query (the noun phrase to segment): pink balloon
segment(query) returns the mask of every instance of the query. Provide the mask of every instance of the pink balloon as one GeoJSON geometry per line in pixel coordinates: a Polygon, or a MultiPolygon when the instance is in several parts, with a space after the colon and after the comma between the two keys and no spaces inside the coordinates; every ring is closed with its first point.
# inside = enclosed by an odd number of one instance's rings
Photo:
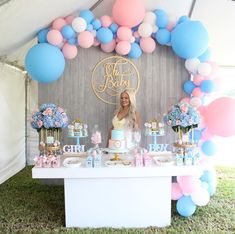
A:
{"type": "Polygon", "coordinates": [[[193,80],[194,84],[199,86],[200,84],[204,79],[204,77],[200,75],[197,75],[193,77],[193,80]]]}
{"type": "Polygon", "coordinates": [[[198,97],[192,97],[190,101],[190,104],[195,107],[198,108],[200,105],[201,107],[202,102],[200,98],[198,97]]]}
{"type": "Polygon", "coordinates": [[[75,16],[71,15],[67,15],[69,16],[65,17],[65,20],[67,24],[72,24],[72,22],[75,18],[75,16]]]}
{"type": "Polygon", "coordinates": [[[62,51],[65,58],[68,59],[72,59],[76,57],[77,53],[77,47],[74,45],[68,44],[70,43],[65,43],[63,47],[62,46],[62,51]]]}
{"type": "Polygon", "coordinates": [[[99,46],[100,44],[100,43],[95,37],[94,39],[93,46],[99,46]]]}
{"type": "Polygon", "coordinates": [[[140,46],[145,53],[151,53],[155,50],[156,46],[156,44],[154,40],[150,37],[143,37],[145,38],[141,38],[140,41],[140,46]]]}
{"type": "Polygon", "coordinates": [[[132,36],[132,32],[130,28],[123,26],[122,26],[118,28],[117,33],[117,37],[121,40],[125,41],[129,41],[130,40],[132,36]]]}
{"type": "Polygon", "coordinates": [[[112,24],[112,20],[110,16],[106,15],[105,15],[101,17],[100,20],[103,27],[108,27],[112,24]]]}
{"type": "Polygon", "coordinates": [[[60,32],[60,31],[53,29],[51,30],[47,33],[47,39],[49,43],[56,46],[61,44],[63,41],[63,37],[61,33],[60,32]]]}
{"type": "Polygon", "coordinates": [[[205,121],[208,127],[208,130],[213,134],[223,137],[229,137],[235,135],[235,99],[233,98],[227,97],[223,97],[215,100],[209,104],[206,108],[204,112],[204,115],[205,121]]]}
{"type": "Polygon", "coordinates": [[[94,41],[94,38],[91,32],[86,31],[82,31],[84,32],[79,33],[78,38],[78,43],[80,47],[85,48],[89,48],[93,45],[94,41]]]}
{"type": "Polygon", "coordinates": [[[140,36],[139,32],[137,31],[136,30],[133,34],[133,35],[135,38],[139,38],[140,36]]]}
{"type": "Polygon", "coordinates": [[[192,94],[194,97],[202,97],[203,93],[199,87],[197,87],[193,89],[192,94]]]}
{"type": "Polygon", "coordinates": [[[187,98],[183,98],[179,101],[182,102],[190,103],[190,98],[186,97],[187,98]]]}
{"type": "Polygon", "coordinates": [[[177,179],[177,181],[183,193],[183,194],[187,195],[190,194],[196,190],[200,187],[201,183],[199,178],[194,176],[178,176],[177,179]]]}
{"type": "Polygon", "coordinates": [[[211,133],[208,129],[207,127],[202,133],[202,138],[204,141],[211,140],[214,136],[215,135],[211,133]]]}
{"type": "Polygon", "coordinates": [[[178,183],[172,183],[171,198],[171,200],[176,200],[180,199],[183,195],[183,194],[180,187],[178,183]]]}
{"type": "Polygon", "coordinates": [[[126,41],[121,41],[119,42],[118,42],[115,49],[118,54],[122,55],[126,55],[130,52],[131,48],[131,46],[130,42],[126,41]]]}
{"type": "Polygon", "coordinates": [[[116,42],[114,38],[111,42],[105,44],[101,44],[101,47],[102,51],[107,52],[105,53],[109,53],[113,51],[114,51],[114,50],[116,46],[116,42]]]}
{"type": "Polygon", "coordinates": [[[174,28],[176,24],[175,22],[170,22],[166,27],[167,30],[171,32],[174,28]]]}
{"type": "Polygon", "coordinates": [[[66,19],[60,18],[58,18],[54,20],[52,24],[52,29],[55,29],[60,31],[62,27],[66,25],[67,24],[65,20],[66,19]]]}
{"type": "Polygon", "coordinates": [[[112,11],[113,18],[116,23],[122,26],[132,27],[136,26],[142,22],[144,18],[145,14],[145,9],[144,2],[141,0],[116,0],[113,6],[112,11]]]}

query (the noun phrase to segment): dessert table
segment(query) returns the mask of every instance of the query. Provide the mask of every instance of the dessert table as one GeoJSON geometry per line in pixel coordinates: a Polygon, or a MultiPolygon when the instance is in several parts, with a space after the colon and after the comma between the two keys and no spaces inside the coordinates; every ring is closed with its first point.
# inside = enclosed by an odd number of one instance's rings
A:
{"type": "Polygon", "coordinates": [[[172,176],[177,176],[198,175],[202,174],[202,169],[197,166],[170,166],[160,167],[155,165],[151,167],[112,167],[90,168],[81,167],[77,168],[67,168],[62,166],[58,168],[37,168],[35,166],[32,170],[32,177],[36,179],[45,179],[64,178],[65,218],[66,227],[90,227],[94,228],[103,227],[110,227],[119,228],[124,227],[129,228],[134,227],[139,228],[151,226],[165,227],[171,224],[171,186],[172,176]]]}

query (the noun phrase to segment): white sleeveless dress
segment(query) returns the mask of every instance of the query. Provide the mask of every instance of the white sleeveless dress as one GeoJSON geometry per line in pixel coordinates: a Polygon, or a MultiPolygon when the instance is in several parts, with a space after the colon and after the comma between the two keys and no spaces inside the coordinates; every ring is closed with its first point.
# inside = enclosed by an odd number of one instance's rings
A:
{"type": "Polygon", "coordinates": [[[133,140],[132,137],[132,130],[125,125],[127,125],[126,121],[127,122],[125,118],[124,118],[120,120],[118,119],[117,115],[115,115],[112,121],[113,126],[115,130],[124,130],[125,139],[126,143],[126,148],[129,149],[133,148],[134,146],[133,140]]]}

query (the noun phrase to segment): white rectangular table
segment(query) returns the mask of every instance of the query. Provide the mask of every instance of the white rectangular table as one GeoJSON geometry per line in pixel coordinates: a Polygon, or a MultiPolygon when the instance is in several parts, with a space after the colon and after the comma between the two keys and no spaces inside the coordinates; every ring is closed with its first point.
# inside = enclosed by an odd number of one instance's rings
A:
{"type": "Polygon", "coordinates": [[[203,172],[199,166],[178,166],[158,167],[154,167],[150,167],[110,168],[105,167],[99,168],[67,168],[63,167],[57,168],[32,168],[32,174],[33,178],[64,178],[65,204],[65,211],[66,227],[112,227],[117,228],[124,227],[128,228],[133,227],[139,228],[151,226],[163,227],[171,224],[171,176],[199,175],[203,172]]]}

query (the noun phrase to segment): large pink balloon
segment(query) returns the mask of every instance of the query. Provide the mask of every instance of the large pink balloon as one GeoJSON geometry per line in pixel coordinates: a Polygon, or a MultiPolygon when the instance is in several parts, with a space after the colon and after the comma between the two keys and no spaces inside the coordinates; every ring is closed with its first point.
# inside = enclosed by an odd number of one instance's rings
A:
{"type": "Polygon", "coordinates": [[[229,137],[235,135],[235,99],[233,98],[227,97],[223,97],[215,100],[208,105],[205,109],[203,113],[205,120],[206,124],[210,133],[223,137],[229,137]]]}
{"type": "Polygon", "coordinates": [[[145,9],[144,2],[141,0],[116,0],[116,1],[113,6],[112,11],[113,18],[116,23],[122,26],[132,27],[136,26],[142,22],[144,18],[145,14],[145,9]]]}

